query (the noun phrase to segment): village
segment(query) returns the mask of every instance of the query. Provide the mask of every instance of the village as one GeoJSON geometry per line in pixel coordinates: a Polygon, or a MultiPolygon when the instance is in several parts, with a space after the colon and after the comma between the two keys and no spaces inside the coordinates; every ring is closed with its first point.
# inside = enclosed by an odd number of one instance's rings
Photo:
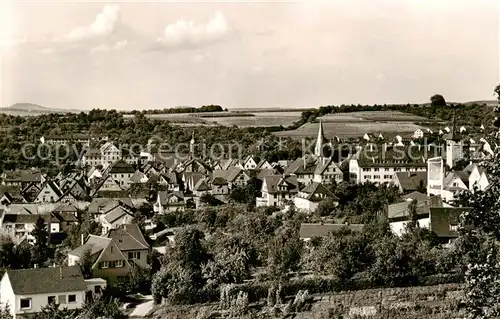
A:
{"type": "MultiPolygon", "coordinates": [[[[64,253],[62,264],[45,267],[36,264],[30,269],[6,270],[0,285],[0,303],[14,305],[10,310],[14,317],[41,311],[43,307],[55,302],[70,309],[78,309],[90,298],[101,293],[107,286],[127,277],[134,267],[149,267],[151,252],[165,254],[167,246],[175,246],[176,227],[157,224],[158,217],[171,212],[181,213],[186,210],[198,210],[211,205],[225,205],[234,201],[232,193],[251,184],[258,188],[258,196],[253,199],[256,207],[273,207],[284,212],[292,210],[309,214],[315,213],[320,205],[327,202],[336,207],[339,200],[334,193],[334,186],[342,183],[383,185],[396,188],[401,195],[401,201],[387,206],[383,211],[394,234],[402,236],[409,222],[416,219],[418,225],[435,233],[442,244],[448,245],[458,237],[459,215],[468,208],[454,207],[455,196],[464,191],[486,190],[489,184],[489,177],[478,163],[494,155],[493,150],[496,146],[486,134],[475,142],[467,133],[465,127],[457,128],[454,122],[439,133],[446,144],[420,144],[431,132],[418,131],[404,139],[399,136],[386,140],[382,134],[364,135],[350,152],[337,152],[325,155],[325,149],[333,149],[341,142],[337,139],[327,140],[320,120],[313,152],[291,161],[270,162],[255,155],[217,160],[197,157],[195,135],[190,142],[189,152],[181,154],[165,154],[142,152],[138,155],[126,154],[110,139],[103,137],[42,137],[40,141],[48,146],[83,143],[87,150],[78,162],[79,169],[70,173],[50,177],[36,169],[5,171],[1,176],[1,206],[0,229],[3,238],[8,238],[16,245],[36,245],[36,238],[32,235],[41,219],[46,228],[51,246],[57,248],[79,223],[83,211],[100,228],[100,233],[79,236],[77,247],[64,253]],[[85,276],[78,270],[83,258],[90,259],[90,273],[85,276]],[[145,216],[138,226],[136,215],[137,211],[143,211],[145,216]]],[[[332,231],[343,229],[362,231],[364,224],[321,222],[315,223],[301,223],[299,238],[306,243],[314,238],[326,236],[332,231]]]]}

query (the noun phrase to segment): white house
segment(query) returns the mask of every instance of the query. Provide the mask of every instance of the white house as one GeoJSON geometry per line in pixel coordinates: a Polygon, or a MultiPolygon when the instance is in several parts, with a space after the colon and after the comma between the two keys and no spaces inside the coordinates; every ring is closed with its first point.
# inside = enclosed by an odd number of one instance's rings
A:
{"type": "Polygon", "coordinates": [[[36,196],[35,201],[36,202],[40,203],[41,202],[54,202],[58,201],[63,194],[56,183],[52,181],[46,181],[42,186],[40,190],[36,196]]]}
{"type": "Polygon", "coordinates": [[[108,211],[103,215],[99,217],[102,227],[102,233],[104,234],[108,232],[109,230],[118,228],[119,226],[127,224],[131,224],[133,219],[133,213],[126,208],[121,205],[117,205],[112,209],[108,211]]]}
{"type": "Polygon", "coordinates": [[[293,199],[296,208],[299,209],[304,210],[309,212],[317,209],[320,202],[325,199],[330,198],[338,203],[338,198],[328,189],[322,184],[317,182],[314,182],[303,188],[293,199]]]}
{"type": "Polygon", "coordinates": [[[388,184],[394,182],[395,173],[400,172],[421,172],[427,169],[424,157],[416,156],[419,154],[416,147],[390,147],[384,144],[380,150],[373,152],[362,149],[349,161],[349,177],[352,182],[361,183],[369,182],[377,184],[388,184]]]}
{"type": "Polygon", "coordinates": [[[465,170],[471,169],[470,170],[469,181],[469,190],[473,191],[476,187],[479,190],[483,191],[489,186],[489,182],[488,177],[485,170],[481,167],[480,167],[476,164],[470,164],[465,170]]]}
{"type": "Polygon", "coordinates": [[[246,170],[251,169],[256,169],[257,167],[257,163],[252,155],[250,155],[244,160],[243,164],[243,168],[246,170]]]}
{"type": "Polygon", "coordinates": [[[0,304],[7,305],[14,319],[18,318],[22,318],[29,314],[40,312],[42,308],[52,303],[60,304],[61,308],[74,309],[78,309],[83,306],[88,289],[87,284],[78,266],[71,267],[60,267],[7,270],[4,274],[0,283],[0,304]]]}
{"type": "Polygon", "coordinates": [[[35,228],[36,223],[39,217],[42,217],[49,233],[56,233],[60,232],[60,221],[56,217],[51,214],[4,214],[1,219],[1,227],[5,230],[9,232],[13,232],[17,238],[21,238],[26,235],[29,241],[33,241],[34,239],[31,235],[31,233],[35,228]]]}
{"type": "Polygon", "coordinates": [[[421,129],[417,129],[413,134],[412,137],[415,139],[419,139],[424,137],[424,133],[421,129]]]}
{"type": "Polygon", "coordinates": [[[122,160],[119,160],[111,164],[110,168],[107,172],[112,179],[117,182],[118,186],[119,184],[122,189],[128,189],[130,185],[130,179],[135,172],[135,171],[131,165],[122,160]]]}
{"type": "Polygon", "coordinates": [[[293,201],[293,199],[298,192],[299,188],[297,180],[297,177],[293,175],[289,176],[275,175],[265,176],[263,182],[261,190],[262,196],[256,199],[256,206],[279,206],[283,205],[286,200],[293,201]]]}
{"type": "Polygon", "coordinates": [[[105,144],[101,146],[100,150],[101,156],[101,165],[106,166],[115,162],[121,159],[122,157],[122,151],[115,146],[112,142],[106,142],[105,144]]]}
{"type": "Polygon", "coordinates": [[[153,208],[154,212],[161,214],[168,212],[180,210],[184,210],[186,207],[186,201],[183,193],[179,191],[170,192],[166,191],[158,191],[157,201],[154,203],[153,208]]]}

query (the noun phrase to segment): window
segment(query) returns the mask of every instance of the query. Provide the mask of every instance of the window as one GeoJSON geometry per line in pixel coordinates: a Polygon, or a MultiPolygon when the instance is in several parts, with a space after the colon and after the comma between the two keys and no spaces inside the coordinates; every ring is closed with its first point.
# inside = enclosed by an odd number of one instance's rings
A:
{"type": "Polygon", "coordinates": [[[391,170],[389,168],[385,168],[385,169],[383,170],[387,172],[391,170]]]}
{"type": "Polygon", "coordinates": [[[74,294],[70,295],[68,295],[68,303],[75,303],[76,301],[76,295],[74,294]]]}
{"type": "Polygon", "coordinates": [[[120,268],[124,266],[124,261],[122,260],[117,260],[119,261],[115,261],[115,268],[120,268]]]}
{"type": "Polygon", "coordinates": [[[48,296],[48,304],[54,304],[56,301],[56,297],[54,296],[48,296]]]}
{"type": "Polygon", "coordinates": [[[109,268],[109,262],[105,261],[103,262],[101,262],[101,267],[102,269],[109,268]]]}
{"type": "Polygon", "coordinates": [[[31,307],[31,298],[23,298],[21,299],[20,300],[20,305],[21,309],[30,309],[31,307]]]}
{"type": "Polygon", "coordinates": [[[380,179],[380,175],[374,175],[373,178],[376,179],[380,179]]]}
{"type": "Polygon", "coordinates": [[[140,259],[140,252],[128,252],[128,259],[140,259]]]}
{"type": "Polygon", "coordinates": [[[101,286],[99,285],[98,285],[94,287],[94,290],[96,294],[100,294],[102,290],[101,286]]]}
{"type": "Polygon", "coordinates": [[[450,225],[450,231],[456,231],[454,232],[458,231],[458,225],[450,225]]]}
{"type": "Polygon", "coordinates": [[[58,298],[58,304],[66,304],[66,295],[59,295],[58,298]]]}
{"type": "Polygon", "coordinates": [[[374,171],[377,172],[379,171],[379,168],[374,168],[374,171]]]}
{"type": "Polygon", "coordinates": [[[366,175],[365,174],[364,179],[371,179],[371,175],[366,175]]]}

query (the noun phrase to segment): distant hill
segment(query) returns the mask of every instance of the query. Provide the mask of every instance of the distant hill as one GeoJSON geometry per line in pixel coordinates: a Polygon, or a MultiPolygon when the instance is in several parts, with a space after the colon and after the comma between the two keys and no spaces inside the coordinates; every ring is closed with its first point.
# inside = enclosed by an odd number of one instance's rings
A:
{"type": "Polygon", "coordinates": [[[24,116],[31,115],[33,116],[42,114],[57,113],[73,113],[77,111],[64,109],[60,109],[50,108],[36,104],[30,103],[16,103],[8,107],[0,108],[0,113],[3,113],[11,115],[17,115],[24,116]]]}

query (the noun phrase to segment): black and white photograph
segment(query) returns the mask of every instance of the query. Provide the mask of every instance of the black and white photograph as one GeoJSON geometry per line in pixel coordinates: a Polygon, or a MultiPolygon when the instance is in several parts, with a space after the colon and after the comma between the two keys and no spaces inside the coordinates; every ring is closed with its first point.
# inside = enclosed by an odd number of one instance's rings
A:
{"type": "Polygon", "coordinates": [[[145,0],[0,0],[0,319],[423,319],[500,319],[500,0],[145,0]]]}

